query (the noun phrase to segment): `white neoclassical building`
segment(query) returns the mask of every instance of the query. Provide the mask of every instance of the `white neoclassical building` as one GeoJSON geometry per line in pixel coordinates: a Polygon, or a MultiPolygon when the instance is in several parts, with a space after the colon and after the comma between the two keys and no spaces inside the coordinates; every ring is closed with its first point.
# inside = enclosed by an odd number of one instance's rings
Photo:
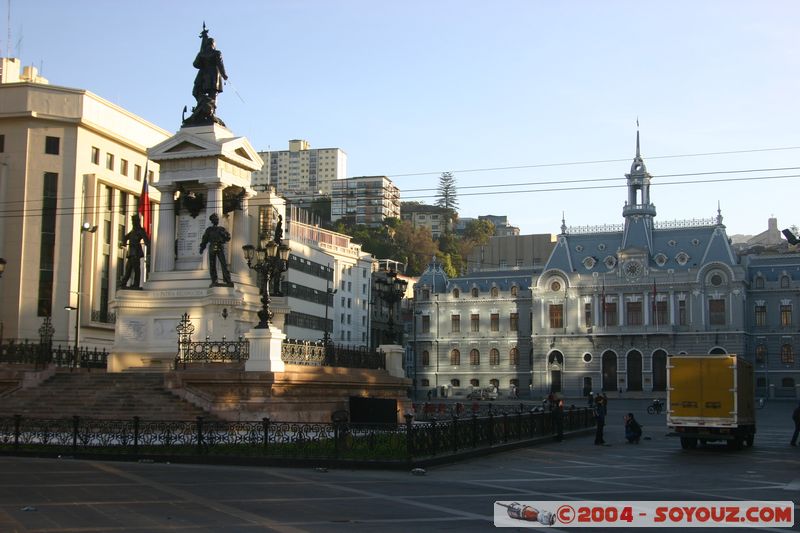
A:
{"type": "MultiPolygon", "coordinates": [[[[152,183],[158,179],[158,166],[147,162],[146,149],[170,137],[168,132],[87,90],[51,85],[31,68],[21,69],[19,59],[2,58],[2,75],[0,86],[0,255],[8,263],[0,283],[0,333],[4,339],[38,339],[38,331],[45,317],[50,317],[55,330],[53,340],[57,344],[72,344],[76,331],[76,311],[65,311],[66,306],[80,309],[80,345],[110,346],[114,335],[114,316],[109,307],[124,267],[124,250],[118,246],[120,239],[131,228],[130,215],[135,214],[145,178],[152,183]],[[92,231],[80,231],[85,222],[92,231]]],[[[150,193],[153,204],[160,202],[160,194],[151,186],[150,193]]]]}

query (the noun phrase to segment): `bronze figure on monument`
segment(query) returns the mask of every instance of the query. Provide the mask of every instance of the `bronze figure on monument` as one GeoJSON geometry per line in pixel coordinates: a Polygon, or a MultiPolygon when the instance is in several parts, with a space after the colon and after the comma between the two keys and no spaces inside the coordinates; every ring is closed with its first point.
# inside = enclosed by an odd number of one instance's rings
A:
{"type": "Polygon", "coordinates": [[[150,241],[145,230],[141,225],[139,215],[137,214],[131,216],[133,228],[123,238],[118,245],[122,247],[128,246],[127,259],[124,274],[120,280],[117,287],[119,289],[129,289],[140,290],[141,270],[140,260],[145,256],[142,241],[146,247],[150,245],[150,241]],[[133,275],[133,283],[128,287],[128,282],[133,275]]]}
{"type": "Polygon", "coordinates": [[[211,286],[234,287],[227,264],[225,249],[225,244],[231,240],[231,234],[223,227],[218,225],[219,219],[217,213],[212,213],[209,218],[213,226],[207,227],[202,237],[200,248],[200,253],[203,253],[207,245],[209,249],[208,259],[211,282],[211,286]],[[219,261],[223,279],[223,283],[219,283],[216,264],[219,261]]]}
{"type": "Polygon", "coordinates": [[[196,105],[192,110],[191,116],[183,121],[183,126],[209,125],[215,123],[225,125],[216,115],[216,96],[223,91],[223,81],[228,79],[221,53],[216,47],[214,39],[208,36],[208,30],[204,24],[200,35],[201,41],[201,47],[192,65],[198,70],[195,78],[192,93],[196,100],[196,105]]]}

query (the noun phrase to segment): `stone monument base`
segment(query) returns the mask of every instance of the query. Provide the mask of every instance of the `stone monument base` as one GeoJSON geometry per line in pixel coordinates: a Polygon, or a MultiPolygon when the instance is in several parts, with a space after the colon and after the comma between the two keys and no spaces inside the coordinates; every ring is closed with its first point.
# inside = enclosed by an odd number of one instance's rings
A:
{"type": "Polygon", "coordinates": [[[245,372],[241,365],[208,364],[203,368],[190,369],[167,373],[165,379],[166,387],[174,394],[208,411],[218,418],[231,421],[256,421],[268,416],[273,421],[330,422],[334,411],[349,410],[349,400],[350,396],[390,399],[397,400],[397,421],[403,423],[403,415],[412,408],[407,395],[411,383],[409,379],[391,376],[384,370],[378,370],[295,365],[285,365],[285,372],[245,372]]]}

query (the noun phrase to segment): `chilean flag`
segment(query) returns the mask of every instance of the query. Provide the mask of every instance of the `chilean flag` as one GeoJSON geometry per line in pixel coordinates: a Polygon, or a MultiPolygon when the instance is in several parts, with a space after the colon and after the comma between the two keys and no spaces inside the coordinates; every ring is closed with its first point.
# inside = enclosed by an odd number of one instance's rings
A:
{"type": "Polygon", "coordinates": [[[152,231],[152,215],[151,204],[149,195],[147,163],[146,163],[143,180],[142,191],[138,203],[138,212],[140,216],[143,229],[144,229],[149,239],[152,239],[151,229],[152,231]]]}

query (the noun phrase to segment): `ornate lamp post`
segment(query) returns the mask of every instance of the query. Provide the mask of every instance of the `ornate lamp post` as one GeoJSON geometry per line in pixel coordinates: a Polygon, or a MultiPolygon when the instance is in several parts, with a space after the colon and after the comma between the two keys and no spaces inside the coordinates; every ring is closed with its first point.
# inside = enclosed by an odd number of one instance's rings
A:
{"type": "Polygon", "coordinates": [[[387,323],[388,339],[390,343],[399,342],[395,333],[394,318],[396,308],[405,293],[407,286],[407,281],[397,278],[397,271],[391,270],[386,273],[386,279],[377,279],[377,288],[379,296],[387,305],[389,314],[387,323]]]}
{"type": "Polygon", "coordinates": [[[260,286],[262,308],[258,313],[260,321],[254,329],[268,329],[273,315],[269,308],[270,301],[270,284],[273,278],[279,276],[288,269],[288,257],[291,250],[289,246],[274,240],[266,241],[262,240],[257,248],[250,244],[243,246],[243,251],[248,267],[258,274],[260,286]]]}

